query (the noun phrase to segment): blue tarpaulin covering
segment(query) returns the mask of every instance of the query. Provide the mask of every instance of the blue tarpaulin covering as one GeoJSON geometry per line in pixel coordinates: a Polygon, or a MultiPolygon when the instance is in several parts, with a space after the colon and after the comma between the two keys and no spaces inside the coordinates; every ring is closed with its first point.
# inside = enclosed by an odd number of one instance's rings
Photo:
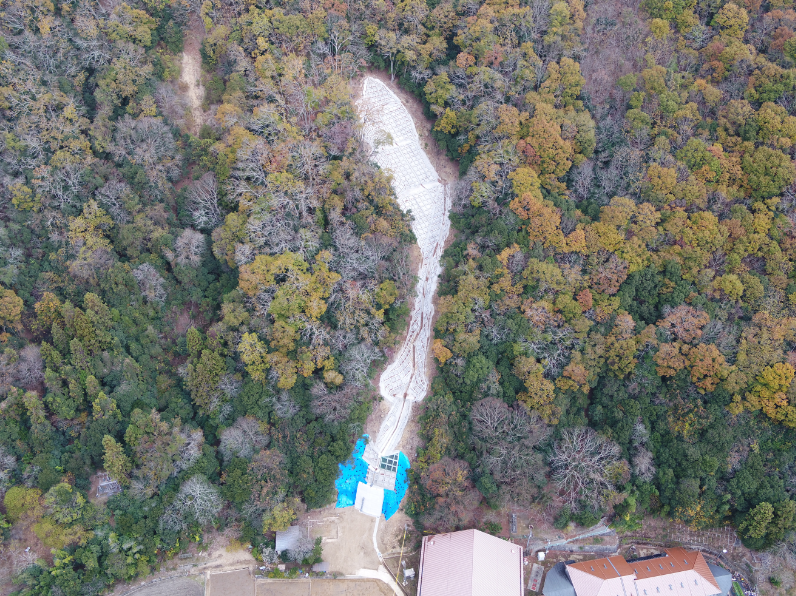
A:
{"type": "MultiPolygon", "coordinates": [[[[351,457],[348,461],[339,465],[340,475],[334,484],[338,491],[337,508],[342,508],[353,506],[355,502],[358,482],[366,482],[368,468],[368,464],[362,459],[368,435],[364,435],[357,442],[351,457]]],[[[387,520],[397,511],[408,488],[408,475],[407,471],[410,467],[410,463],[407,457],[401,452],[399,456],[395,487],[395,490],[384,490],[384,498],[382,512],[387,520]]]]}
{"type": "Polygon", "coordinates": [[[405,495],[408,488],[408,475],[407,471],[410,467],[410,463],[407,457],[400,451],[395,486],[395,491],[384,490],[384,498],[382,511],[387,520],[398,510],[401,501],[405,495]]]}
{"type": "Polygon", "coordinates": [[[366,462],[362,459],[366,445],[365,441],[368,435],[363,435],[363,438],[358,440],[350,459],[339,465],[340,475],[335,483],[338,493],[337,508],[349,507],[354,505],[358,483],[366,481],[368,466],[366,462]]]}

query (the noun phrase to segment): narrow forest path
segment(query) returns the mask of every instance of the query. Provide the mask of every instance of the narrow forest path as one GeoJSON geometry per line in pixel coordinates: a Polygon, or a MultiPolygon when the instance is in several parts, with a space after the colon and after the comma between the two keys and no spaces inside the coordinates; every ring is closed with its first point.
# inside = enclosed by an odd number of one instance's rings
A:
{"type": "Polygon", "coordinates": [[[204,121],[204,113],[202,107],[205,91],[201,81],[202,73],[201,45],[204,37],[204,26],[195,18],[187,32],[183,48],[179,86],[181,90],[187,97],[191,112],[191,123],[189,128],[194,135],[198,133],[204,121]]]}

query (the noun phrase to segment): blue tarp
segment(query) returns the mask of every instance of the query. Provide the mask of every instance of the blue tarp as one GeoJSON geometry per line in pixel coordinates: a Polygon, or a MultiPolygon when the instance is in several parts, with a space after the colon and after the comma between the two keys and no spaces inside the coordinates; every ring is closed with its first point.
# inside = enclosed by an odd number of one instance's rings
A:
{"type": "Polygon", "coordinates": [[[408,488],[408,475],[407,471],[410,467],[410,463],[407,457],[400,451],[395,486],[395,491],[384,490],[384,499],[382,512],[388,520],[398,509],[402,500],[405,495],[408,488]]]}
{"type": "MultiPolygon", "coordinates": [[[[340,475],[334,484],[338,491],[337,508],[342,508],[353,506],[355,502],[358,482],[366,482],[368,465],[362,458],[365,448],[365,441],[369,435],[364,435],[357,442],[351,457],[348,461],[339,465],[340,475]]],[[[384,490],[384,498],[382,512],[387,520],[397,511],[408,488],[408,475],[407,471],[410,467],[410,462],[404,454],[400,451],[396,478],[395,491],[384,490]]]]}
{"type": "Polygon", "coordinates": [[[349,507],[354,505],[358,483],[366,481],[368,465],[362,458],[365,449],[367,434],[357,441],[351,457],[349,460],[339,465],[340,475],[335,483],[338,493],[337,508],[349,507]]]}

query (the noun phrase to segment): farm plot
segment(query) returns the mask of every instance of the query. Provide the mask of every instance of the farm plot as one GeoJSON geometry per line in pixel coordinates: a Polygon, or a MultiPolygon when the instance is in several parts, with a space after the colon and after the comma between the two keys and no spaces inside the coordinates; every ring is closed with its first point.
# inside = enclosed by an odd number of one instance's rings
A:
{"type": "Polygon", "coordinates": [[[204,596],[205,592],[201,577],[181,577],[179,578],[169,579],[158,581],[142,586],[133,589],[123,594],[123,596],[204,596]]]}
{"type": "Polygon", "coordinates": [[[206,596],[254,596],[255,592],[255,581],[248,569],[242,569],[230,571],[210,574],[207,584],[206,596]]]}

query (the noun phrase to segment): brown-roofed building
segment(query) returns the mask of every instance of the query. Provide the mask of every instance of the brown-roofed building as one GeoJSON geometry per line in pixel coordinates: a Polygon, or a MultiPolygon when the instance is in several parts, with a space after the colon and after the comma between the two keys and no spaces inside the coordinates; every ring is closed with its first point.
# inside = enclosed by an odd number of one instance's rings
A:
{"type": "Polygon", "coordinates": [[[417,596],[523,596],[523,547],[475,530],[457,532],[423,537],[417,596]]]}
{"type": "Polygon", "coordinates": [[[618,556],[567,565],[569,578],[573,585],[577,596],[587,595],[594,596],[631,596],[634,576],[624,558],[618,556]]]}
{"type": "Polygon", "coordinates": [[[557,567],[549,571],[543,590],[544,596],[727,596],[732,583],[731,575],[726,570],[708,563],[700,552],[674,548],[666,550],[660,555],[627,561],[623,557],[617,556],[576,563],[572,562],[557,567]]]}

